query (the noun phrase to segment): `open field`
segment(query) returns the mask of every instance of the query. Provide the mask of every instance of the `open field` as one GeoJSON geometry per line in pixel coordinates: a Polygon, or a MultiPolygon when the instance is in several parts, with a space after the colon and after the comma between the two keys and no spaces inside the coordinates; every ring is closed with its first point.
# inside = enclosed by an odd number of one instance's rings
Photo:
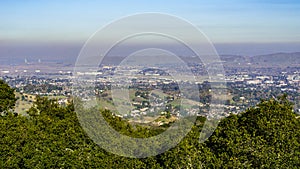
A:
{"type": "Polygon", "coordinates": [[[15,108],[15,112],[19,113],[17,114],[25,115],[27,110],[29,110],[32,105],[33,105],[32,101],[22,100],[22,95],[20,93],[16,92],[15,93],[16,98],[18,98],[16,102],[15,108]]]}

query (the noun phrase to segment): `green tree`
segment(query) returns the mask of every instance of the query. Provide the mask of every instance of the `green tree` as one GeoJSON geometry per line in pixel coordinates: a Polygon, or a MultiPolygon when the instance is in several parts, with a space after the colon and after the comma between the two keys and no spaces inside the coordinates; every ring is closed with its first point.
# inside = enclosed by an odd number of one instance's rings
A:
{"type": "Polygon", "coordinates": [[[3,112],[5,112],[13,108],[14,108],[16,101],[15,95],[14,93],[14,89],[13,89],[7,84],[2,80],[0,80],[0,113],[3,112]]]}
{"type": "MultiPolygon", "coordinates": [[[[13,116],[10,112],[5,116],[0,116],[0,168],[297,168],[300,164],[300,146],[299,142],[300,138],[300,124],[299,120],[293,112],[291,103],[284,96],[277,99],[272,99],[268,101],[264,100],[254,108],[252,108],[238,115],[232,115],[220,121],[219,125],[211,137],[204,143],[199,143],[199,138],[202,127],[206,119],[203,116],[198,118],[195,125],[183,140],[175,147],[157,156],[141,159],[129,158],[118,156],[104,150],[94,143],[87,135],[82,128],[77,118],[73,104],[62,106],[58,105],[57,100],[52,100],[42,97],[38,97],[34,105],[28,112],[28,116],[13,116]]],[[[167,128],[159,127],[155,128],[133,124],[114,115],[108,110],[100,111],[107,122],[116,130],[123,134],[133,137],[143,138],[153,136],[162,132],[167,128]]]]}
{"type": "Polygon", "coordinates": [[[218,127],[208,141],[207,144],[212,151],[222,162],[222,167],[233,168],[295,168],[295,166],[300,166],[300,126],[299,119],[297,119],[292,107],[291,103],[287,100],[286,96],[283,96],[278,99],[272,99],[268,101],[263,101],[255,108],[251,108],[244,112],[238,115],[232,115],[221,121],[218,127]]]}

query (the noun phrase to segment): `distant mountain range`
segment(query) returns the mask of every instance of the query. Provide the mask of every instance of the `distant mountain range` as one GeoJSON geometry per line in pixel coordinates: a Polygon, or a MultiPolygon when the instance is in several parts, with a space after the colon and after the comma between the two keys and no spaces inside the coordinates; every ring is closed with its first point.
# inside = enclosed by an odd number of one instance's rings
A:
{"type": "MultiPolygon", "coordinates": [[[[256,66],[260,67],[263,66],[281,66],[288,67],[286,66],[300,67],[300,52],[297,52],[293,53],[277,53],[265,55],[250,56],[230,55],[220,55],[221,60],[225,62],[223,63],[228,66],[256,66]]],[[[41,64],[41,62],[43,62],[42,64],[53,63],[68,64],[69,66],[73,65],[76,61],[76,57],[65,58],[61,58],[61,60],[54,59],[48,58],[41,61],[41,59],[34,57],[36,58],[30,58],[30,57],[26,59],[22,58],[16,58],[0,57],[0,65],[11,65],[20,64],[37,63],[41,64]]],[[[120,56],[119,56],[113,57],[105,57],[103,64],[114,64],[119,63],[125,58],[120,56]]],[[[195,57],[184,57],[184,60],[193,63],[198,63],[199,62],[199,58],[195,57]]]]}
{"type": "Polygon", "coordinates": [[[220,57],[222,61],[229,65],[248,65],[267,66],[299,66],[300,68],[300,52],[296,52],[294,53],[277,53],[265,55],[251,56],[247,56],[227,55],[221,55],[220,57]]]}

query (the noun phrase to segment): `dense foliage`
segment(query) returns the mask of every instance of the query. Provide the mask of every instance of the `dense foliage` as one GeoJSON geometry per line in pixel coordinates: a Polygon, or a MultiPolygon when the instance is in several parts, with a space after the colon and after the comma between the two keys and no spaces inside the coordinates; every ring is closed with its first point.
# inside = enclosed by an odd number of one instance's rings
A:
{"type": "MultiPolygon", "coordinates": [[[[55,100],[50,100],[46,98],[38,98],[35,104],[28,112],[29,116],[15,116],[10,113],[0,117],[0,168],[297,168],[300,164],[300,125],[299,120],[292,111],[292,107],[285,97],[277,99],[272,99],[268,101],[263,101],[256,107],[250,109],[239,115],[232,115],[227,118],[222,120],[212,136],[205,143],[201,144],[198,142],[200,133],[204,118],[199,118],[197,123],[183,140],[174,148],[158,156],[141,159],[127,158],[118,156],[105,151],[98,146],[85,134],[78,121],[73,105],[69,105],[65,107],[59,106],[55,100]]],[[[102,113],[107,121],[116,129],[122,133],[136,137],[147,137],[161,132],[164,128],[159,129],[157,128],[153,129],[141,126],[137,127],[119,118],[114,116],[108,111],[103,111],[102,113]]]]}
{"type": "Polygon", "coordinates": [[[254,108],[249,109],[245,112],[238,115],[233,115],[223,120],[215,131],[212,137],[207,141],[207,145],[214,154],[216,154],[217,158],[221,160],[223,166],[243,168],[252,168],[256,167],[263,168],[296,168],[300,166],[300,124],[298,119],[292,109],[292,105],[287,100],[285,95],[277,100],[273,99],[267,101],[263,101],[254,108]]]}
{"type": "Polygon", "coordinates": [[[14,89],[10,88],[10,86],[6,84],[3,80],[0,80],[0,113],[5,112],[11,109],[15,106],[16,99],[15,98],[14,89]]]}

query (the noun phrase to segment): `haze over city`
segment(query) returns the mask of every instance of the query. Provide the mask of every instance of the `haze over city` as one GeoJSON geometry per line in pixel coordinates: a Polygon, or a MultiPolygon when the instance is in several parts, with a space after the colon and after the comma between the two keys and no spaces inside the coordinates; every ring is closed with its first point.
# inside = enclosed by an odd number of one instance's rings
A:
{"type": "Polygon", "coordinates": [[[116,1],[52,0],[0,1],[0,168],[143,168],[163,169],[168,168],[297,168],[300,163],[300,0],[215,0],[205,1],[155,0],[151,1],[141,0],[116,1]]]}
{"type": "Polygon", "coordinates": [[[81,48],[91,35],[102,27],[115,20],[128,15],[144,12],[153,12],[166,13],[183,18],[198,27],[211,41],[215,46],[219,54],[246,55],[250,56],[275,53],[280,52],[298,52],[300,47],[300,2],[296,0],[290,0],[286,1],[282,0],[269,1],[248,0],[244,1],[232,0],[227,1],[217,0],[200,2],[196,0],[187,2],[179,1],[153,1],[149,2],[145,1],[128,1],[124,2],[120,1],[111,2],[95,1],[60,1],[59,0],[41,2],[31,1],[1,1],[0,12],[1,25],[0,30],[0,58],[1,62],[10,64],[23,62],[25,58],[35,60],[39,59],[46,60],[61,60],[64,62],[74,63],[81,48]]]}

